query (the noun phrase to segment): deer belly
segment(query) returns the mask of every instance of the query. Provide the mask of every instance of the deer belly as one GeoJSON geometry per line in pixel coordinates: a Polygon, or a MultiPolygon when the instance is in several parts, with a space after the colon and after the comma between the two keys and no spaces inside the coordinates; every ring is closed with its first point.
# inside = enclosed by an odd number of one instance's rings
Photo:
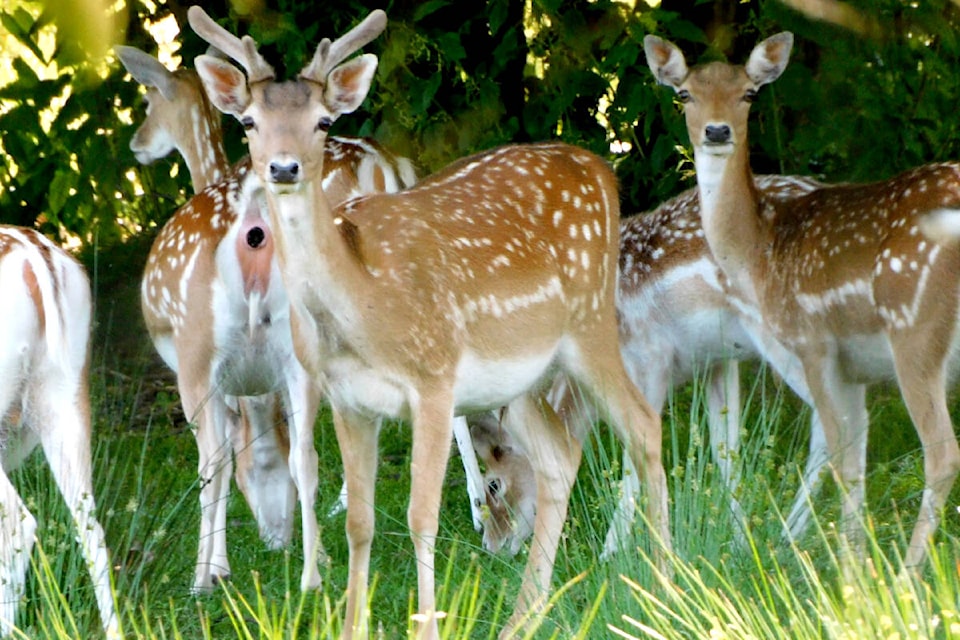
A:
{"type": "Polygon", "coordinates": [[[458,413],[496,408],[505,405],[518,396],[539,385],[551,370],[556,354],[556,350],[549,350],[514,358],[486,359],[473,352],[468,351],[461,358],[457,368],[455,387],[455,402],[458,413]]]}
{"type": "Polygon", "coordinates": [[[865,384],[895,378],[892,352],[889,341],[886,335],[882,333],[864,335],[846,336],[839,341],[839,356],[842,369],[847,379],[851,381],[865,384]]]}
{"type": "Polygon", "coordinates": [[[214,373],[217,383],[226,394],[239,396],[262,395],[282,388],[286,378],[285,373],[292,364],[294,359],[289,323],[283,317],[255,323],[252,329],[246,324],[219,332],[216,341],[216,351],[214,373]]]}
{"type": "Polygon", "coordinates": [[[744,359],[756,357],[756,349],[752,341],[737,318],[727,310],[710,309],[699,312],[692,313],[680,318],[672,330],[679,368],[687,376],[702,370],[704,363],[725,359],[744,359]]]}
{"type": "Polygon", "coordinates": [[[326,389],[334,406],[366,414],[401,419],[409,418],[407,396],[402,385],[368,366],[359,359],[351,357],[339,357],[328,360],[325,365],[326,389]]]}

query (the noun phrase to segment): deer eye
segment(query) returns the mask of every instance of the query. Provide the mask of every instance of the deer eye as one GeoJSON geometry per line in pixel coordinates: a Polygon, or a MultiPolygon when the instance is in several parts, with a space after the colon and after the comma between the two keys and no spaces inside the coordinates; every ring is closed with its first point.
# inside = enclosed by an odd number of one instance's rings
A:
{"type": "Polygon", "coordinates": [[[245,131],[249,131],[255,128],[255,123],[254,119],[250,116],[244,116],[240,121],[241,124],[245,131]]]}
{"type": "Polygon", "coordinates": [[[745,93],[743,98],[744,102],[753,103],[758,99],[758,93],[756,89],[748,89],[745,93]]]}
{"type": "Polygon", "coordinates": [[[321,131],[325,132],[329,130],[332,125],[333,121],[330,117],[324,116],[318,122],[316,127],[317,131],[321,131]]]}
{"type": "Polygon", "coordinates": [[[678,101],[684,104],[688,103],[692,98],[691,94],[686,90],[679,90],[676,95],[678,101]]]}

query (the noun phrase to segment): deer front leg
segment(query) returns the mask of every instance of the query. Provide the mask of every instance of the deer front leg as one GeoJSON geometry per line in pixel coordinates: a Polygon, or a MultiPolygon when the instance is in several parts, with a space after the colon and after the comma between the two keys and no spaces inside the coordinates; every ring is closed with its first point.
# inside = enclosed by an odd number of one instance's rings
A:
{"type": "Polygon", "coordinates": [[[333,405],[333,421],[342,458],[347,497],[346,532],[349,550],[349,571],[346,607],[341,637],[345,639],[368,637],[367,587],[369,576],[370,554],[375,525],[374,497],[378,459],[378,444],[379,422],[353,412],[342,411],[333,405]]]}
{"type": "Polygon", "coordinates": [[[290,417],[290,471],[296,484],[300,501],[304,551],[304,564],[301,577],[301,590],[318,589],[322,582],[318,565],[327,562],[327,556],[321,541],[315,510],[318,479],[318,457],[314,443],[314,425],[321,398],[321,391],[318,385],[295,360],[292,364],[294,374],[288,384],[290,417]]]}
{"type": "Polygon", "coordinates": [[[453,396],[451,390],[440,388],[436,381],[432,381],[434,386],[432,391],[422,394],[412,412],[413,441],[412,445],[410,502],[408,508],[408,521],[417,560],[418,582],[418,613],[421,618],[418,637],[424,640],[436,640],[439,636],[436,614],[435,589],[435,549],[443,484],[449,456],[453,418],[453,396]]]}
{"type": "Polygon", "coordinates": [[[211,591],[216,581],[230,578],[230,568],[226,550],[226,503],[232,471],[232,464],[225,424],[227,407],[221,395],[216,392],[207,398],[202,392],[197,394],[189,384],[181,387],[181,396],[187,418],[195,421],[194,433],[198,448],[198,471],[199,475],[201,519],[198,554],[193,591],[199,593],[211,591]]]}
{"type": "Polygon", "coordinates": [[[482,506],[485,500],[483,475],[480,471],[476,451],[471,438],[470,429],[466,417],[460,416],[454,418],[453,426],[454,436],[460,455],[464,470],[474,529],[480,533],[483,529],[482,506]]]}
{"type": "Polygon", "coordinates": [[[823,470],[829,462],[829,456],[823,424],[806,381],[804,368],[797,356],[782,345],[763,325],[749,319],[745,314],[742,320],[746,325],[752,338],[768,363],[783,379],[786,384],[812,409],[810,446],[801,486],[788,515],[784,535],[793,540],[798,539],[805,531],[812,516],[811,502],[822,482],[823,470]]]}
{"type": "Polygon", "coordinates": [[[504,427],[510,431],[530,457],[537,483],[537,504],[533,538],[521,588],[513,614],[501,634],[500,638],[510,638],[522,633],[523,627],[545,603],[550,586],[556,555],[567,514],[570,493],[580,462],[582,450],[580,441],[571,434],[550,405],[544,399],[525,395],[513,401],[508,407],[503,420],[504,427]]]}
{"type": "Polygon", "coordinates": [[[851,383],[844,378],[835,349],[831,346],[813,353],[801,353],[806,381],[823,425],[831,469],[842,493],[841,524],[845,557],[860,551],[863,545],[862,513],[864,502],[867,432],[869,419],[866,409],[866,390],[864,385],[851,383]]]}

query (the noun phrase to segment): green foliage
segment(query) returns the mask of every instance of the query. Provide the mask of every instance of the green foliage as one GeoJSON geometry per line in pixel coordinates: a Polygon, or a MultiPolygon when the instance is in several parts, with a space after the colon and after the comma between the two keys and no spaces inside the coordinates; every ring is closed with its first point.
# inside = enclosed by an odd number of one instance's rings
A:
{"type": "MultiPolygon", "coordinates": [[[[101,59],[78,48],[69,29],[56,30],[57,41],[51,54],[45,54],[40,44],[43,33],[50,27],[47,15],[39,12],[42,3],[24,2],[13,11],[0,14],[4,28],[23,48],[23,57],[13,59],[14,80],[0,89],[0,129],[3,154],[0,160],[0,222],[33,226],[65,241],[64,231],[77,237],[82,243],[111,246],[170,213],[170,205],[158,209],[153,198],[136,198],[134,185],[125,173],[136,164],[126,146],[133,129],[117,114],[138,102],[136,86],[116,73],[103,77],[101,59]]],[[[160,177],[155,182],[170,189],[169,181],[160,177]]]]}
{"type": "MultiPolygon", "coordinates": [[[[896,0],[851,2],[875,28],[864,35],[810,19],[779,3],[670,0],[655,8],[612,1],[498,0],[399,0],[383,5],[391,19],[387,33],[366,48],[381,58],[377,79],[363,109],[338,121],[335,133],[375,136],[396,152],[411,157],[428,173],[466,154],[506,142],[563,139],[607,156],[618,169],[625,213],[650,208],[692,183],[685,129],[671,92],[652,82],[642,49],[643,35],[656,32],[678,43],[691,59],[728,57],[741,62],[759,38],[784,28],[796,32],[796,48],[784,77],[763,91],[751,122],[756,171],[813,174],[829,180],[878,180],[918,164],[960,156],[960,125],[951,113],[960,91],[960,79],[955,72],[960,54],[960,8],[949,0],[906,3],[896,0]]],[[[64,231],[104,246],[161,224],[189,193],[187,172],[164,162],[148,168],[138,167],[126,146],[140,115],[138,88],[115,63],[105,76],[100,59],[77,50],[65,26],[51,55],[43,54],[39,35],[51,26],[39,0],[25,0],[0,14],[3,28],[23,46],[23,57],[12,59],[13,81],[1,88],[0,216],[5,223],[35,224],[54,235],[64,231]],[[39,65],[56,73],[39,78],[34,70],[39,65]]],[[[272,3],[208,3],[208,11],[232,32],[252,34],[281,77],[290,77],[307,63],[320,37],[341,34],[375,5],[349,0],[326,6],[320,16],[314,3],[303,0],[278,0],[272,3]]],[[[179,3],[129,1],[126,42],[153,52],[157,47],[143,25],[172,13],[181,23],[182,57],[187,63],[207,47],[185,24],[185,8],[179,3]]],[[[244,151],[240,127],[227,123],[228,155],[236,160],[244,151]]]]}

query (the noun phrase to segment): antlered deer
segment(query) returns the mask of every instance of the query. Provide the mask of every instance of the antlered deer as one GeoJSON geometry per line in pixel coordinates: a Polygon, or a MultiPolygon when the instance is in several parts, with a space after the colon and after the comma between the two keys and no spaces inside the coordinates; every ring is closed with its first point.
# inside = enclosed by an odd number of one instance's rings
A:
{"type": "MultiPolygon", "coordinates": [[[[735,518],[743,514],[735,497],[740,480],[736,462],[741,426],[738,361],[760,359],[760,352],[750,335],[757,333],[757,310],[729,292],[723,275],[707,246],[699,218],[699,197],[696,189],[691,189],[661,204],[655,210],[623,219],[620,224],[620,267],[618,306],[620,347],[629,375],[654,408],[661,412],[671,387],[687,383],[705,373],[709,431],[713,456],[728,489],[735,518]]],[[[525,453],[485,416],[472,420],[471,428],[478,454],[486,465],[485,482],[488,515],[484,524],[484,546],[490,550],[518,551],[533,522],[536,487],[525,453]]],[[[786,533],[796,540],[804,531],[810,519],[810,494],[817,489],[826,458],[821,427],[814,414],[809,454],[801,486],[786,519],[786,533]]],[[[605,541],[604,557],[620,548],[623,528],[633,523],[634,497],[639,488],[636,473],[625,459],[623,485],[617,512],[605,541]]],[[[788,202],[822,185],[813,179],[794,176],[759,176],[756,185],[766,198],[788,202]]],[[[579,404],[560,383],[553,388],[551,399],[576,434],[584,434],[579,404]]],[[[783,353],[772,365],[805,401],[811,402],[799,364],[783,353]]]]}
{"type": "MultiPolygon", "coordinates": [[[[463,412],[505,406],[525,428],[514,434],[531,454],[538,481],[538,506],[533,545],[510,631],[529,608],[542,603],[550,581],[571,485],[579,462],[579,448],[538,393],[539,385],[559,370],[598,400],[630,452],[650,494],[649,518],[661,545],[670,548],[659,419],[629,380],[618,352],[615,310],[619,207],[615,176],[605,162],[585,151],[561,143],[503,147],[463,159],[403,192],[355,199],[332,210],[322,189],[322,149],[328,128],[339,115],[356,110],[368,91],[377,59],[369,54],[343,62],[358,46],[353,36],[322,45],[296,81],[279,83],[249,37],[241,40],[217,26],[196,6],[188,14],[196,32],[246,67],[246,74],[216,58],[199,56],[196,65],[213,103],[246,126],[253,168],[263,180],[285,281],[292,295],[294,340],[298,356],[312,374],[325,380],[346,472],[350,569],[344,636],[366,634],[366,594],[373,527],[378,423],[382,415],[409,418],[413,431],[409,520],[418,565],[418,604],[425,637],[436,638],[434,559],[442,483],[446,467],[453,416],[463,412]]],[[[375,11],[358,29],[385,21],[385,14],[375,11]]]]}
{"type": "Polygon", "coordinates": [[[0,434],[0,622],[0,636],[12,633],[19,602],[23,594],[37,523],[6,474],[17,467],[39,443],[74,521],[80,544],[89,569],[102,622],[109,638],[121,637],[111,591],[108,555],[103,531],[96,517],[91,475],[91,427],[88,388],[88,351],[91,316],[90,284],[83,269],[73,258],[35,230],[4,225],[0,227],[0,290],[5,306],[0,316],[0,434]]]}
{"type": "Polygon", "coordinates": [[[920,565],[960,466],[960,452],[947,408],[946,387],[958,344],[960,246],[929,241],[919,226],[929,211],[960,208],[960,167],[955,164],[929,164],[877,184],[824,186],[783,206],[756,192],[750,167],[747,135],[749,108],[760,87],[777,79],[786,67],[794,38],[787,31],[766,39],[753,50],[745,67],[716,62],[689,69],[678,47],[653,35],[644,38],[648,63],[658,81],[673,88],[684,107],[687,127],[694,150],[704,232],[711,250],[735,289],[759,308],[765,326],[782,346],[799,358],[816,409],[822,421],[833,473],[843,491],[842,526],[847,538],[859,547],[863,532],[856,520],[863,505],[868,418],[865,401],[866,383],[890,377],[896,380],[923,446],[925,485],[918,517],[905,558],[906,566],[920,565]]]}
{"type": "MultiPolygon", "coordinates": [[[[150,163],[178,149],[186,161],[197,196],[170,219],[154,243],[144,275],[142,296],[144,319],[157,349],[176,373],[188,419],[197,419],[202,477],[212,477],[201,490],[202,523],[194,589],[210,589],[214,580],[229,575],[225,520],[230,471],[226,445],[231,444],[236,454],[237,482],[258,521],[261,537],[274,548],[289,543],[297,494],[290,472],[305,474],[298,482],[304,500],[316,485],[316,465],[296,462],[288,469],[289,441],[281,410],[311,421],[319,402],[318,387],[309,385],[293,356],[285,294],[273,258],[271,229],[257,201],[249,195],[257,190],[257,177],[249,172],[248,158],[230,169],[224,152],[219,112],[210,103],[194,70],[168,71],[158,60],[132,47],[117,46],[118,57],[135,78],[147,87],[147,115],[129,143],[139,162],[150,163]]],[[[371,192],[407,187],[417,180],[411,162],[395,157],[370,139],[335,138],[327,141],[325,183],[336,201],[371,192]]],[[[313,556],[323,557],[321,547],[312,553],[309,541],[302,584],[307,587],[320,584],[313,556]]],[[[303,516],[305,537],[317,530],[311,502],[303,516]]],[[[299,443],[312,449],[312,435],[299,443]]]]}

